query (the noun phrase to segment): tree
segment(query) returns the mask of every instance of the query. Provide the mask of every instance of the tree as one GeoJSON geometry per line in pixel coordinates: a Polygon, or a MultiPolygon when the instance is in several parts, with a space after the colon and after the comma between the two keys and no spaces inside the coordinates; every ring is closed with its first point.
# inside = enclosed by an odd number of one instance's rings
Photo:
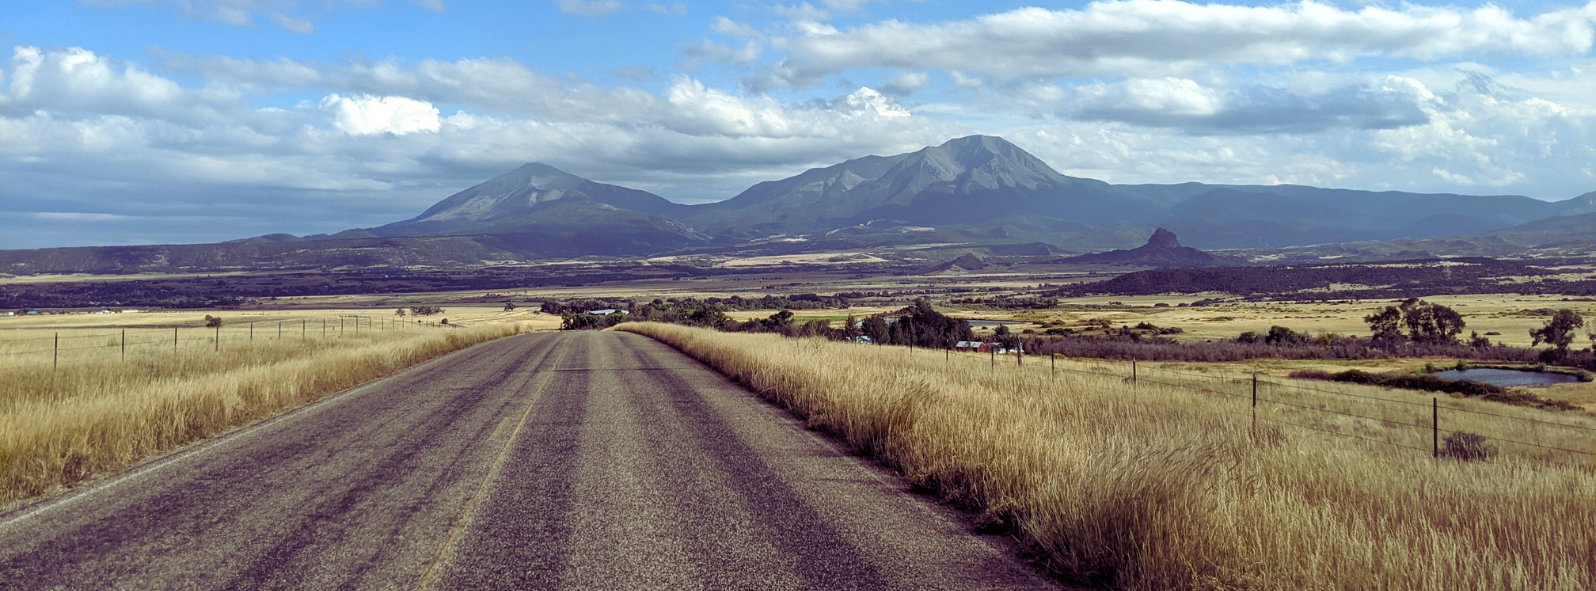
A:
{"type": "Polygon", "coordinates": [[[1383,310],[1364,318],[1365,322],[1369,324],[1375,341],[1380,342],[1393,342],[1402,339],[1401,326],[1402,313],[1396,306],[1388,306],[1383,310]]]}
{"type": "Polygon", "coordinates": [[[406,316],[406,312],[405,308],[396,308],[395,315],[402,317],[406,316]]]}
{"type": "Polygon", "coordinates": [[[1412,341],[1424,343],[1439,343],[1452,342],[1465,326],[1460,314],[1448,307],[1423,301],[1416,298],[1410,298],[1401,303],[1403,322],[1409,329],[1409,336],[1412,341]]]}
{"type": "Polygon", "coordinates": [[[1417,298],[1410,298],[1401,302],[1399,306],[1387,306],[1384,310],[1363,318],[1369,324],[1375,341],[1385,343],[1391,343],[1404,339],[1403,328],[1407,328],[1406,338],[1415,342],[1426,343],[1445,343],[1454,342],[1465,326],[1462,316],[1447,306],[1426,302],[1417,298]]]}
{"type": "Polygon", "coordinates": [[[218,317],[213,317],[209,315],[205,315],[205,326],[209,328],[219,328],[222,324],[222,318],[218,317]]]}
{"type": "Polygon", "coordinates": [[[1287,327],[1281,326],[1271,326],[1268,332],[1263,339],[1265,343],[1278,346],[1283,345],[1288,346],[1302,344],[1308,340],[1308,335],[1297,332],[1287,327]]]}
{"type": "Polygon", "coordinates": [[[861,327],[861,331],[865,337],[869,338],[872,343],[877,344],[882,344],[886,343],[889,336],[889,331],[888,326],[883,318],[879,316],[871,316],[864,320],[861,327]]]}
{"type": "Polygon", "coordinates": [[[1564,352],[1574,339],[1576,330],[1584,326],[1584,320],[1580,315],[1569,309],[1560,309],[1553,316],[1542,328],[1530,330],[1529,333],[1532,338],[1532,346],[1545,342],[1552,345],[1560,353],[1564,352]]]}
{"type": "Polygon", "coordinates": [[[503,311],[507,312],[512,311],[516,309],[516,307],[512,301],[505,301],[503,311]]]}

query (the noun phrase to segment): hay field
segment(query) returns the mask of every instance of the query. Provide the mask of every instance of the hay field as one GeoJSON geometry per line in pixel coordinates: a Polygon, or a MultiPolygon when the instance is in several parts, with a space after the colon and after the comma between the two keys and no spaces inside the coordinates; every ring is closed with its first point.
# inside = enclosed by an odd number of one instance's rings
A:
{"type": "MultiPolygon", "coordinates": [[[[989,358],[781,337],[725,333],[652,323],[630,323],[617,328],[654,336],[712,365],[765,397],[899,470],[911,481],[980,513],[979,521],[1007,527],[1046,568],[1065,579],[1121,589],[1410,589],[1414,590],[1587,589],[1596,584],[1596,473],[1590,456],[1500,443],[1500,456],[1486,462],[1431,458],[1428,396],[1340,384],[1302,384],[1337,391],[1336,395],[1276,386],[1265,387],[1256,432],[1250,422],[1250,383],[1240,376],[1185,376],[1145,368],[1135,384],[1123,379],[1125,368],[1095,362],[1063,362],[1055,376],[1044,358],[991,367],[989,358]]],[[[1441,427],[1596,453],[1593,431],[1513,420],[1508,416],[1596,428],[1588,416],[1536,411],[1466,400],[1445,400],[1441,427]],[[1486,411],[1503,416],[1469,415],[1465,410],[1486,411]]]]}
{"type": "MultiPolygon", "coordinates": [[[[1369,331],[1363,317],[1395,303],[1391,300],[1358,300],[1347,303],[1282,303],[1278,302],[1234,303],[1197,307],[1178,307],[1203,296],[1126,296],[1062,299],[1061,304],[1092,305],[1114,305],[1116,309],[1071,311],[1051,310],[1011,313],[1012,318],[1040,322],[1059,321],[1068,326],[1084,326],[1089,319],[1108,319],[1115,327],[1147,321],[1162,327],[1181,327],[1184,331],[1176,340],[1191,341],[1232,339],[1244,331],[1266,332],[1273,325],[1285,326],[1301,332],[1315,333],[1320,331],[1368,337],[1369,331]],[[1153,307],[1160,302],[1168,307],[1153,307]]],[[[1543,326],[1549,317],[1529,313],[1536,310],[1570,308],[1591,320],[1596,320],[1596,301],[1562,301],[1564,296],[1508,295],[1486,294],[1425,297],[1426,301],[1453,307],[1465,320],[1464,338],[1471,331],[1501,333],[1488,336],[1493,341],[1515,346],[1531,346],[1529,330],[1543,326]]],[[[1575,346],[1590,346],[1590,341],[1581,334],[1575,346]]]]}
{"type": "Polygon", "coordinates": [[[219,344],[216,329],[204,327],[204,313],[73,315],[9,318],[0,323],[0,368],[7,380],[0,392],[0,509],[125,467],[142,460],[482,341],[525,332],[529,327],[511,319],[495,322],[486,314],[461,317],[466,325],[454,328],[417,325],[414,320],[386,318],[361,310],[357,333],[356,310],[331,310],[282,314],[210,312],[223,318],[219,344]],[[53,351],[56,333],[61,335],[62,351],[53,351]],[[253,339],[247,323],[255,321],[253,339]],[[279,338],[277,322],[285,325],[279,338]]]}

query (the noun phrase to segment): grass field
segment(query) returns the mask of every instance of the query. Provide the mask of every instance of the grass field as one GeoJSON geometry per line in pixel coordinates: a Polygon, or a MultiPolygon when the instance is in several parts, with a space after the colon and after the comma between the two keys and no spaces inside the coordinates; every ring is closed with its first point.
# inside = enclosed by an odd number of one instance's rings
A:
{"type": "MultiPolygon", "coordinates": [[[[994,369],[989,358],[761,335],[731,334],[653,323],[633,323],[618,328],[654,336],[711,365],[808,421],[893,466],[913,482],[980,513],[981,522],[1007,527],[1048,570],[1066,579],[1124,589],[1589,589],[1596,581],[1596,528],[1596,467],[1588,455],[1499,443],[1501,454],[1488,462],[1431,458],[1429,395],[1340,384],[1299,384],[1332,392],[1266,386],[1256,431],[1251,422],[1248,381],[1239,376],[1186,376],[1148,368],[1134,384],[1122,377],[1128,368],[1093,362],[1062,362],[1056,376],[1045,359],[1015,368],[1012,357],[994,369]]],[[[1591,417],[1451,399],[1443,401],[1442,428],[1596,453],[1591,417]]]]}
{"type": "Polygon", "coordinates": [[[454,328],[415,324],[414,318],[395,320],[367,310],[330,310],[275,314],[211,312],[224,318],[221,330],[203,327],[205,313],[136,313],[8,318],[0,322],[0,369],[8,383],[0,392],[0,509],[123,468],[141,460],[476,343],[529,330],[536,321],[524,321],[516,312],[452,310],[454,328]],[[56,333],[62,336],[59,357],[54,349],[56,333]]]}

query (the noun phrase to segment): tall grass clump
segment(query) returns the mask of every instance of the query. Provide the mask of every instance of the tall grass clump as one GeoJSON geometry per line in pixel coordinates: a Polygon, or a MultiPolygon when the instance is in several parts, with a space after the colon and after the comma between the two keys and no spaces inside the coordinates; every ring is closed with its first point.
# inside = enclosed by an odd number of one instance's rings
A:
{"type": "Polygon", "coordinates": [[[0,393],[0,508],[106,473],[117,471],[139,460],[315,400],[323,396],[480,342],[522,332],[520,326],[505,324],[450,330],[393,331],[326,340],[268,340],[211,351],[150,352],[119,359],[115,351],[95,357],[79,357],[54,369],[50,360],[0,359],[6,382],[0,393]]]}
{"type": "MultiPolygon", "coordinates": [[[[1090,373],[1092,365],[1063,363],[1075,371],[1052,374],[1046,360],[1016,368],[1013,358],[993,368],[986,355],[945,357],[943,352],[731,333],[654,323],[629,323],[617,328],[652,336],[696,357],[860,451],[878,457],[916,485],[976,512],[978,522],[1013,534],[1042,567],[1065,580],[1117,589],[1393,589],[1412,590],[1587,589],[1596,584],[1596,477],[1588,460],[1506,452],[1490,457],[1430,457],[1427,395],[1421,412],[1360,410],[1395,422],[1392,426],[1312,410],[1341,408],[1302,400],[1302,408],[1281,406],[1252,428],[1244,381],[1206,380],[1208,388],[1237,392],[1236,398],[1178,387],[1180,378],[1143,367],[1143,381],[1090,373]],[[1341,437],[1277,423],[1272,419],[1363,438],[1341,437]]],[[[1346,383],[1323,386],[1388,397],[1414,395],[1346,383]]],[[[1512,429],[1505,422],[1448,426],[1487,434],[1512,429]]],[[[1494,413],[1544,417],[1551,413],[1496,404],[1494,413]]],[[[1557,440],[1575,450],[1594,450],[1589,442],[1557,440]]],[[[1281,400],[1289,394],[1277,387],[1264,394],[1281,400]]],[[[1449,404],[1489,404],[1471,400],[1448,400],[1449,404]]]]}

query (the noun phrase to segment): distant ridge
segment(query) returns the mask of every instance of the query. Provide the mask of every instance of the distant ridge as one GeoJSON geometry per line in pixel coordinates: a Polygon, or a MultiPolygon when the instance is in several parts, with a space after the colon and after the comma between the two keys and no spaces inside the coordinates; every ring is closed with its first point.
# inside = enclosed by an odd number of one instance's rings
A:
{"type": "Polygon", "coordinates": [[[918,271],[921,274],[927,274],[954,271],[973,271],[985,268],[987,265],[977,257],[971,254],[964,254],[952,260],[940,264],[927,267],[918,271]]]}
{"type": "Polygon", "coordinates": [[[254,268],[325,268],[346,265],[462,265],[590,256],[651,256],[670,253],[760,252],[789,253],[947,244],[999,258],[1124,249],[1066,260],[1158,267],[1216,266],[1241,263],[1180,245],[1174,231],[1202,249],[1247,249],[1268,261],[1396,258],[1420,256],[1520,256],[1527,252],[1588,259],[1596,249],[1596,191],[1556,203],[1513,195],[1460,195],[1330,189],[1293,185],[1120,185],[1068,176],[1004,138],[972,135],[892,156],[865,156],[756,185],[725,201],[695,205],[677,204],[649,192],[591,181],[542,163],[529,163],[441,200],[414,218],[377,227],[300,237],[279,233],[218,244],[139,247],[81,247],[0,252],[0,272],[21,274],[254,268]],[[1151,243],[1132,249],[1156,227],[1151,243]]]}
{"type": "Polygon", "coordinates": [[[1159,227],[1144,246],[1127,250],[1117,250],[1066,258],[1059,262],[1074,263],[1112,264],[1166,268],[1194,268],[1228,266],[1239,264],[1238,262],[1222,258],[1194,248],[1182,246],[1174,233],[1159,227]]]}

